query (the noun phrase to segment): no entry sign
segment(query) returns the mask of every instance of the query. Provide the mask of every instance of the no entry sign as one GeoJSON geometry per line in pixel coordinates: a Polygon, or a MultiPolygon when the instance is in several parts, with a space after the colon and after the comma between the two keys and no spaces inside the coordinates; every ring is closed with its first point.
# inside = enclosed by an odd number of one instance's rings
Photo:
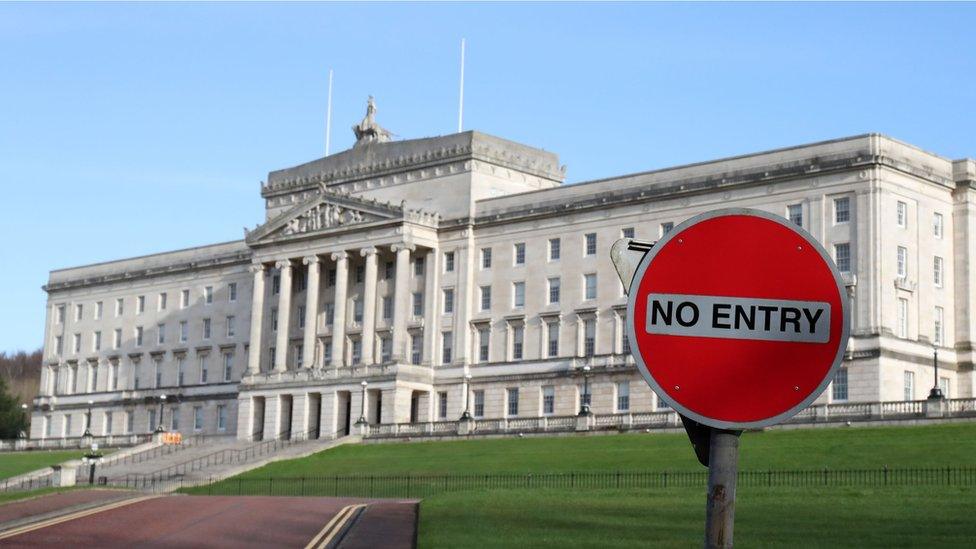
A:
{"type": "Polygon", "coordinates": [[[701,424],[723,429],[741,429],[767,426],[783,421],[806,407],[826,388],[843,357],[849,334],[846,291],[839,272],[823,247],[806,232],[781,217],[757,210],[725,209],[706,213],[685,221],[656,243],[641,261],[630,286],[627,333],[640,371],[651,387],[677,411],[701,424]]]}

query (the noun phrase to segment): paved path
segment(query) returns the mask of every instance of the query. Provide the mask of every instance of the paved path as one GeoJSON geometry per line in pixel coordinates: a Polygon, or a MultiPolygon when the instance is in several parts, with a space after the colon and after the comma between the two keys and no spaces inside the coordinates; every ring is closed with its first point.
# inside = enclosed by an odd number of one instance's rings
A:
{"type": "Polygon", "coordinates": [[[60,514],[95,506],[122,499],[132,497],[137,494],[125,491],[103,489],[105,490],[72,490],[58,493],[54,493],[0,505],[0,530],[5,530],[32,517],[36,518],[60,514]]]}
{"type": "Polygon", "coordinates": [[[163,496],[133,499],[110,504],[103,510],[89,510],[25,527],[16,533],[0,534],[0,545],[7,547],[31,547],[60,545],[108,548],[121,547],[231,547],[235,548],[262,547],[306,547],[314,541],[313,547],[338,546],[361,547],[352,543],[363,538],[362,528],[369,527],[372,547],[414,547],[416,501],[400,504],[395,501],[346,498],[238,496],[163,496]]]}

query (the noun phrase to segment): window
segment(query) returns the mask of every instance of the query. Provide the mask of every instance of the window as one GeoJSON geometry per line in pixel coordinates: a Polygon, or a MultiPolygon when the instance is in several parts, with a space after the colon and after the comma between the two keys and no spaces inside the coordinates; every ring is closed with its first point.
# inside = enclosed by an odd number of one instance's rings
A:
{"type": "Polygon", "coordinates": [[[490,269],[492,261],[492,248],[482,248],[481,253],[481,263],[482,269],[490,269]]]}
{"type": "Polygon", "coordinates": [[[454,272],[455,268],[455,252],[451,251],[452,252],[444,252],[444,272],[454,272]]]}
{"type": "Polygon", "coordinates": [[[304,354],[304,344],[296,344],[294,351],[295,363],[297,368],[302,368],[302,362],[304,354]]]}
{"type": "Polygon", "coordinates": [[[939,382],[939,387],[945,397],[949,399],[950,379],[947,377],[941,377],[940,375],[939,382]]]}
{"type": "Polygon", "coordinates": [[[933,234],[936,238],[941,239],[943,238],[944,230],[944,220],[943,215],[939,213],[935,213],[933,219],[933,234]]]}
{"type": "Polygon", "coordinates": [[[507,416],[512,417],[517,416],[519,411],[519,393],[518,388],[509,388],[506,390],[507,396],[507,416]]]}
{"type": "Polygon", "coordinates": [[[443,314],[452,314],[454,311],[454,288],[443,289],[443,314]]]}
{"type": "Polygon", "coordinates": [[[448,392],[438,392],[438,418],[442,420],[446,419],[447,415],[448,397],[448,392]]]}
{"type": "Polygon", "coordinates": [[[554,409],[555,391],[553,386],[542,386],[542,406],[544,415],[550,415],[554,414],[554,409]]]}
{"type": "Polygon", "coordinates": [[[73,352],[77,354],[81,352],[81,334],[77,333],[73,335],[73,352]]]}
{"type": "Polygon", "coordinates": [[[907,203],[898,200],[897,205],[896,213],[897,223],[898,227],[907,228],[907,203]]]}
{"type": "Polygon", "coordinates": [[[900,246],[897,249],[897,276],[900,278],[906,278],[907,274],[908,266],[907,267],[908,259],[908,253],[907,248],[900,246]]]}
{"type": "Polygon", "coordinates": [[[158,337],[157,344],[161,345],[165,344],[165,324],[157,324],[157,333],[158,337]]]}
{"type": "Polygon", "coordinates": [[[848,369],[845,367],[841,367],[836,370],[832,383],[832,399],[835,401],[848,401],[848,369]]]}
{"type": "Polygon", "coordinates": [[[327,271],[326,279],[326,283],[328,287],[332,287],[336,285],[337,273],[336,269],[332,268],[327,271]]]}
{"type": "Polygon", "coordinates": [[[934,259],[934,268],[933,279],[934,283],[937,288],[943,288],[944,272],[944,265],[943,258],[936,256],[934,259]]]}
{"type": "Polygon", "coordinates": [[[514,246],[514,265],[525,265],[525,243],[516,243],[514,246]]]}
{"type": "Polygon", "coordinates": [[[592,401],[592,387],[587,388],[585,384],[578,387],[580,409],[584,406],[590,406],[592,401]]]}
{"type": "Polygon", "coordinates": [[[46,415],[43,419],[43,429],[45,438],[50,438],[52,435],[52,419],[51,415],[46,415]]]}
{"type": "Polygon", "coordinates": [[[139,363],[133,363],[133,389],[140,389],[141,387],[140,367],[139,363]]]}
{"type": "Polygon", "coordinates": [[[354,272],[354,277],[355,283],[359,284],[363,283],[364,279],[364,266],[360,265],[355,267],[354,272]]]}
{"type": "Polygon", "coordinates": [[[482,286],[480,289],[481,296],[481,300],[480,307],[481,311],[486,311],[490,310],[491,306],[491,286],[482,286]]]}
{"type": "Polygon", "coordinates": [[[423,338],[421,334],[411,334],[411,363],[415,365],[420,365],[422,360],[423,338]]]}
{"type": "Polygon", "coordinates": [[[390,362],[392,355],[392,339],[389,335],[385,335],[380,337],[381,357],[382,362],[390,362]]]}
{"type": "Polygon", "coordinates": [[[182,309],[188,308],[189,304],[190,293],[188,289],[182,289],[181,292],[181,301],[180,305],[182,309]]]}
{"type": "Polygon", "coordinates": [[[231,315],[226,317],[226,337],[230,338],[234,337],[236,333],[235,316],[231,315]]]}
{"type": "Polygon", "coordinates": [[[171,429],[173,431],[179,431],[179,407],[174,407],[170,409],[171,429]]]}
{"type": "Polygon", "coordinates": [[[591,256],[596,255],[596,251],[597,243],[596,233],[585,233],[585,239],[584,256],[591,256]]]}
{"type": "Polygon", "coordinates": [[[332,345],[331,338],[326,338],[323,342],[323,364],[327,365],[331,363],[332,355],[332,345]]]}
{"type": "Polygon", "coordinates": [[[551,238],[548,245],[549,251],[549,261],[555,261],[560,259],[561,249],[561,243],[560,238],[551,238]]]}
{"type": "Polygon", "coordinates": [[[226,405],[217,405],[217,427],[218,431],[226,431],[227,415],[226,405]]]}
{"type": "Polygon", "coordinates": [[[549,322],[547,325],[547,356],[551,358],[557,357],[559,353],[559,322],[549,322]]]}
{"type": "Polygon", "coordinates": [[[144,313],[145,309],[145,296],[141,295],[137,297],[137,307],[136,314],[140,314],[144,313]]]}
{"type": "Polygon", "coordinates": [[[113,430],[113,413],[110,411],[106,411],[104,414],[104,423],[103,432],[107,435],[112,434],[113,430]]]}
{"type": "Polygon", "coordinates": [[[306,315],[306,308],[304,305],[300,305],[297,307],[298,323],[298,329],[305,329],[306,315]]]}
{"type": "Polygon", "coordinates": [[[803,227],[803,217],[802,204],[792,204],[787,206],[787,216],[788,220],[798,226],[803,227]]]}
{"type": "Polygon", "coordinates": [[[55,337],[55,351],[57,355],[61,355],[63,352],[63,338],[60,334],[55,337]]]}
{"type": "Polygon", "coordinates": [[[523,281],[513,283],[513,308],[523,308],[525,305],[525,282],[523,281]]]}
{"type": "Polygon", "coordinates": [[[908,338],[908,300],[904,298],[899,298],[898,301],[897,336],[901,338],[908,338]]]}
{"type": "Polygon", "coordinates": [[[414,259],[414,276],[423,276],[425,271],[425,257],[418,257],[414,259]]]}
{"type": "Polygon", "coordinates": [[[584,321],[584,355],[589,357],[595,355],[596,320],[591,318],[584,321]]]}
{"type": "Polygon", "coordinates": [[[364,300],[360,297],[358,297],[353,300],[353,318],[354,322],[359,323],[363,322],[364,306],[364,300]]]}
{"type": "Polygon", "coordinates": [[[95,310],[94,319],[99,321],[102,317],[103,309],[103,302],[99,301],[95,303],[95,310]]]}
{"type": "Polygon", "coordinates": [[[58,305],[56,311],[56,324],[63,324],[65,321],[65,305],[58,305]]]}
{"type": "Polygon", "coordinates": [[[194,416],[194,422],[193,427],[194,431],[199,431],[203,429],[203,408],[200,406],[196,406],[193,408],[194,416]]]}
{"type": "Polygon", "coordinates": [[[561,286],[560,280],[557,276],[557,278],[548,278],[548,304],[556,304],[560,302],[561,286]]]}
{"type": "Polygon", "coordinates": [[[307,288],[307,280],[305,271],[297,270],[294,275],[295,285],[295,291],[305,291],[307,288]]]}
{"type": "Polygon", "coordinates": [[[844,223],[850,221],[850,201],[849,197],[843,197],[834,199],[834,219],[835,223],[844,223]]]}
{"type": "Polygon", "coordinates": [[[234,303],[237,299],[237,283],[233,282],[228,284],[229,301],[234,303]]]}
{"type": "Polygon", "coordinates": [[[208,355],[205,354],[200,356],[198,360],[199,364],[200,372],[200,383],[204,384],[208,382],[208,355]]]}
{"type": "Polygon", "coordinates": [[[588,300],[592,300],[597,298],[597,274],[585,274],[584,277],[584,299],[588,300]]]}
{"type": "Polygon", "coordinates": [[[124,313],[124,298],[116,298],[115,316],[120,318],[124,313]]]}
{"type": "Polygon", "coordinates": [[[490,328],[486,327],[478,328],[479,340],[479,361],[483,362],[487,362],[489,359],[490,328]]]}
{"type": "Polygon", "coordinates": [[[277,296],[280,292],[280,275],[274,275],[272,278],[272,293],[277,296]]]}
{"type": "Polygon", "coordinates": [[[903,398],[906,402],[914,399],[914,372],[908,371],[904,371],[904,385],[903,398]]]}
{"type": "Polygon", "coordinates": [[[203,340],[207,340],[211,338],[211,319],[205,318],[203,321],[203,340]]]}
{"type": "Polygon", "coordinates": [[[448,331],[446,332],[442,332],[442,364],[446,365],[451,363],[453,359],[452,346],[453,348],[453,332],[448,331]]]}
{"type": "Polygon", "coordinates": [[[834,245],[834,255],[835,263],[839,271],[844,272],[850,272],[851,268],[850,253],[850,243],[840,243],[834,245]]]}
{"type": "Polygon", "coordinates": [[[158,293],[157,306],[158,311],[162,311],[166,310],[167,306],[167,293],[158,293]]]}
{"type": "Polygon", "coordinates": [[[233,365],[234,355],[231,353],[225,353],[223,356],[223,380],[226,382],[231,381],[233,372],[233,365]]]}
{"type": "Polygon", "coordinates": [[[414,317],[419,317],[423,316],[424,309],[423,296],[423,292],[414,292],[412,295],[412,308],[414,317]]]}
{"type": "Polygon", "coordinates": [[[177,385],[180,386],[184,385],[185,379],[185,356],[181,355],[177,357],[177,385]]]}
{"type": "Polygon", "coordinates": [[[629,381],[622,381],[617,383],[617,400],[616,407],[618,412],[627,412],[630,408],[629,381]]]}
{"type": "Polygon", "coordinates": [[[156,426],[156,411],[154,407],[148,411],[148,428],[147,430],[151,432],[155,430],[156,426]]]}
{"type": "Polygon", "coordinates": [[[388,280],[393,278],[395,270],[394,262],[390,261],[384,263],[384,278],[388,280]]]}
{"type": "Polygon", "coordinates": [[[142,326],[135,327],[135,332],[136,346],[138,347],[143,345],[143,337],[144,331],[142,326]]]}
{"type": "Polygon", "coordinates": [[[483,390],[477,390],[473,391],[474,409],[473,413],[474,417],[479,418],[484,417],[484,406],[485,396],[483,390]]]}
{"type": "Polygon", "coordinates": [[[93,334],[92,344],[92,348],[93,352],[98,352],[101,348],[101,332],[96,330],[93,334]]]}
{"type": "Polygon", "coordinates": [[[271,331],[276,332],[278,328],[278,310],[274,307],[271,311],[271,331]]]}
{"type": "Polygon", "coordinates": [[[674,226],[674,222],[665,222],[660,224],[660,236],[662,237],[671,232],[674,226]]]}
{"type": "Polygon", "coordinates": [[[132,433],[134,429],[134,412],[130,410],[126,411],[125,420],[125,431],[128,433],[132,433]]]}
{"type": "Polygon", "coordinates": [[[153,360],[154,376],[154,382],[155,380],[154,388],[158,388],[162,386],[162,376],[161,359],[156,358],[153,360]]]}
{"type": "Polygon", "coordinates": [[[524,326],[520,325],[512,326],[512,360],[520,360],[523,358],[524,342],[524,326]]]}
{"type": "Polygon", "coordinates": [[[119,365],[113,362],[109,366],[109,375],[110,385],[108,390],[114,391],[118,389],[119,365]]]}
{"type": "Polygon", "coordinates": [[[632,239],[635,235],[635,231],[633,227],[629,227],[628,228],[624,228],[621,232],[622,238],[628,238],[632,239]]]}
{"type": "Polygon", "coordinates": [[[186,342],[188,339],[188,322],[184,320],[185,321],[180,321],[179,326],[180,334],[179,336],[180,342],[186,342]]]}
{"type": "Polygon", "coordinates": [[[75,320],[76,322],[82,320],[83,314],[83,305],[81,304],[77,304],[75,308],[76,313],[75,316],[75,320]]]}
{"type": "Polygon", "coordinates": [[[354,364],[360,364],[362,357],[362,341],[359,337],[351,338],[351,362],[354,364]]]}
{"type": "Polygon", "coordinates": [[[332,326],[334,322],[335,304],[330,302],[325,304],[324,308],[325,318],[325,322],[327,326],[332,326]]]}
{"type": "Polygon", "coordinates": [[[937,345],[944,345],[944,309],[939,306],[934,307],[933,324],[933,342],[937,345]]]}
{"type": "Polygon", "coordinates": [[[392,319],[393,315],[393,301],[392,296],[384,296],[382,299],[382,315],[384,320],[388,320],[392,319]]]}
{"type": "Polygon", "coordinates": [[[89,363],[89,385],[88,392],[96,392],[98,389],[98,363],[89,363]]]}
{"type": "Polygon", "coordinates": [[[269,361],[269,368],[272,369],[275,367],[276,361],[276,347],[272,345],[269,349],[268,357],[269,361]]]}

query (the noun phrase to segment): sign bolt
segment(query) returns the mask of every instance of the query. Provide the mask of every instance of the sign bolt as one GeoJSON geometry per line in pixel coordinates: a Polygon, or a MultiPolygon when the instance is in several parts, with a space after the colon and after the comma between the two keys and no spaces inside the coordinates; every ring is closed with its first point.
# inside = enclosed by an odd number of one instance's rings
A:
{"type": "Polygon", "coordinates": [[[680,386],[676,385],[674,387],[675,390],[680,390],[680,386]]]}
{"type": "Polygon", "coordinates": [[[799,386],[794,386],[794,391],[799,391],[799,386]]]}

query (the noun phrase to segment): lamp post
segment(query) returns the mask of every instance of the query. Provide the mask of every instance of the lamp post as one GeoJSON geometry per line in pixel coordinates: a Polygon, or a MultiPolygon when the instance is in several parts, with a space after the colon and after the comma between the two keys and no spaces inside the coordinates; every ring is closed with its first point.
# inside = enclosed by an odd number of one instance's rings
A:
{"type": "Polygon", "coordinates": [[[934,376],[934,383],[933,387],[930,391],[928,398],[931,399],[942,399],[945,397],[939,385],[938,366],[939,368],[938,357],[938,347],[933,344],[933,354],[934,376]]]}
{"type": "Polygon", "coordinates": [[[359,418],[356,423],[358,425],[364,425],[368,423],[365,415],[366,411],[365,410],[366,392],[368,384],[367,380],[363,380],[360,385],[362,389],[361,394],[361,413],[359,418]]]}
{"type": "Polygon", "coordinates": [[[464,410],[461,416],[460,420],[467,420],[471,419],[470,406],[470,380],[472,379],[472,375],[469,373],[464,374],[464,410]]]}
{"type": "Polygon", "coordinates": [[[25,403],[21,404],[21,408],[23,416],[23,424],[26,428],[20,432],[20,438],[24,439],[28,438],[27,434],[29,422],[28,405],[25,403]]]}
{"type": "Polygon", "coordinates": [[[89,452],[83,455],[82,460],[83,464],[89,465],[89,485],[94,484],[94,480],[96,464],[103,462],[103,454],[98,451],[98,444],[93,442],[89,452]]]}
{"type": "Polygon", "coordinates": [[[584,391],[581,400],[581,405],[579,415],[590,415],[590,408],[589,385],[588,381],[591,368],[588,364],[582,368],[584,379],[584,391]]]}
{"type": "Polygon", "coordinates": [[[167,397],[165,394],[164,395],[160,395],[159,400],[160,405],[159,410],[159,415],[155,432],[160,433],[165,432],[163,425],[163,419],[164,407],[167,397]]]}
{"type": "Polygon", "coordinates": [[[87,404],[88,406],[86,416],[86,428],[83,434],[83,437],[92,437],[91,428],[90,430],[91,425],[91,421],[93,401],[88,399],[87,404]]]}

